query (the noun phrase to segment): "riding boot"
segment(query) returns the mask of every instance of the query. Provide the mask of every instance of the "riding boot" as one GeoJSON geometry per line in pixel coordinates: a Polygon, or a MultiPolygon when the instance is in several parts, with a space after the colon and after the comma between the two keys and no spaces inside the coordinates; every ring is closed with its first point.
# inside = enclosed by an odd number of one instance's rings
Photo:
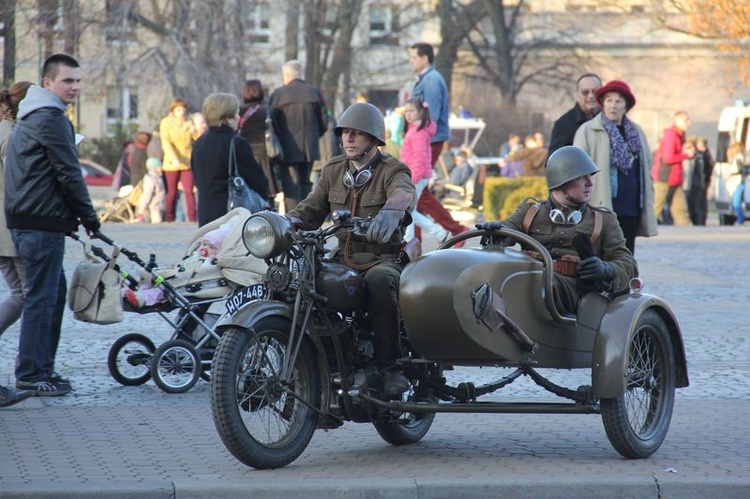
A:
{"type": "Polygon", "coordinates": [[[393,262],[386,261],[368,270],[365,275],[365,279],[372,303],[377,305],[372,311],[372,325],[374,336],[374,345],[376,361],[383,376],[384,394],[395,397],[409,388],[409,384],[397,361],[401,356],[399,329],[398,289],[401,267],[393,262]]]}

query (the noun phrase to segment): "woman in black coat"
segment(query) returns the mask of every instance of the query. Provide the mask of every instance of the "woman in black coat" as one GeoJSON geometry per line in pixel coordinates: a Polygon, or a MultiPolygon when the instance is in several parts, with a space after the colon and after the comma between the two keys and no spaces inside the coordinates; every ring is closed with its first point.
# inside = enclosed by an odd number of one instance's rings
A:
{"type": "Polygon", "coordinates": [[[278,192],[275,177],[266,151],[265,140],[267,109],[263,104],[264,92],[260,81],[256,79],[246,80],[242,91],[243,105],[240,110],[239,134],[248,141],[255,157],[267,178],[269,193],[273,198],[278,192]]]}
{"type": "Polygon", "coordinates": [[[230,142],[234,139],[238,171],[250,188],[256,191],[265,199],[269,198],[268,184],[266,178],[247,141],[236,133],[239,118],[239,100],[235,95],[223,93],[210,94],[205,100],[202,111],[209,127],[207,132],[194,142],[191,160],[191,166],[198,191],[198,224],[202,226],[226,214],[227,210],[230,142]]]}

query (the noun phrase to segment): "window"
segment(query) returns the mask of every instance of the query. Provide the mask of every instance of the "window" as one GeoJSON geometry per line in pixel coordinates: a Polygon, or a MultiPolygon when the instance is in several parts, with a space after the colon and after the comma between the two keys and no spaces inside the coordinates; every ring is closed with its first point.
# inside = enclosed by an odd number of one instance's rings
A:
{"type": "Polygon", "coordinates": [[[135,89],[128,87],[109,87],[107,93],[107,121],[108,125],[126,124],[138,119],[138,95],[135,89]]]}
{"type": "Polygon", "coordinates": [[[398,13],[395,6],[391,5],[372,5],[369,10],[369,36],[371,45],[398,45],[398,40],[397,34],[398,28],[398,13]]]}
{"type": "Polygon", "coordinates": [[[249,9],[246,16],[247,27],[246,32],[246,40],[254,44],[269,44],[271,35],[269,6],[267,2],[258,2],[249,9]]]}

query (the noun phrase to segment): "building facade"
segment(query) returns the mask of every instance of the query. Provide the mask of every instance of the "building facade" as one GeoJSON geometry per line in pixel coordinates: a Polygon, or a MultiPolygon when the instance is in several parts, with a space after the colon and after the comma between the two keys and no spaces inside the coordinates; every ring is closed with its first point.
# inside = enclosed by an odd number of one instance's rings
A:
{"type": "MultiPolygon", "coordinates": [[[[364,91],[383,109],[397,105],[404,89],[415,79],[408,65],[408,46],[422,40],[439,46],[441,29],[435,1],[412,2],[405,0],[362,1],[359,16],[346,18],[336,6],[360,3],[352,0],[330,0],[324,12],[308,10],[307,2],[229,0],[217,3],[194,0],[185,2],[120,0],[52,0],[53,12],[39,12],[39,2],[18,2],[16,21],[16,80],[39,81],[39,68],[46,52],[64,51],[72,43],[83,70],[83,87],[75,115],[79,131],[90,138],[110,135],[120,128],[153,130],[166,112],[173,95],[187,96],[193,110],[199,110],[204,95],[217,91],[239,93],[244,79],[260,78],[269,93],[281,83],[280,67],[291,53],[305,63],[308,48],[317,46],[323,55],[348,22],[354,23],[347,56],[350,63],[335,83],[338,89],[330,105],[338,115],[358,91],[364,91]],[[177,4],[184,4],[188,10],[175,10],[177,4]]],[[[643,0],[612,2],[605,0],[527,0],[523,5],[522,26],[517,39],[519,43],[531,43],[532,27],[569,33],[561,42],[581,58],[580,71],[594,71],[605,80],[617,78],[629,82],[638,102],[629,116],[644,127],[653,146],[676,110],[690,111],[694,134],[705,136],[714,144],[717,119],[722,108],[739,98],[750,98],[749,89],[737,87],[731,71],[732,60],[713,44],[661,28],[650,11],[654,2],[643,0]]],[[[477,67],[462,62],[455,66],[452,82],[452,107],[486,119],[488,126],[477,152],[492,156],[509,129],[503,121],[504,102],[497,87],[477,77],[477,67]]],[[[522,119],[513,123],[521,133],[539,129],[548,134],[553,121],[573,104],[574,81],[546,85],[542,82],[525,85],[518,95],[515,107],[522,119]]],[[[539,49],[531,63],[541,65],[555,62],[551,53],[539,49]]],[[[491,44],[494,40],[489,24],[483,20],[477,28],[491,44]]],[[[468,43],[463,45],[458,54],[460,61],[472,61],[468,43]]],[[[332,53],[319,58],[331,62],[332,53]]]]}

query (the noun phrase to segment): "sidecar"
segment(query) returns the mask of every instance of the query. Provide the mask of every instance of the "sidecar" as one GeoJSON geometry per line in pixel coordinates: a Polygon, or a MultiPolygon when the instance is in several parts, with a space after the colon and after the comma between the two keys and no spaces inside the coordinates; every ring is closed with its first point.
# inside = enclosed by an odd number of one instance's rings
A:
{"type": "MultiPolygon", "coordinates": [[[[667,304],[659,298],[640,292],[638,279],[633,283],[629,292],[616,296],[591,293],[583,297],[576,315],[562,315],[555,307],[552,292],[552,260],[545,248],[526,234],[505,228],[489,232],[472,230],[449,240],[436,251],[426,254],[407,265],[401,277],[400,302],[405,328],[411,346],[421,359],[447,365],[517,367],[513,375],[485,387],[468,386],[463,394],[447,388],[440,398],[450,403],[429,404],[435,412],[601,413],[609,439],[617,451],[627,458],[646,458],[658,449],[666,435],[671,419],[675,388],[689,386],[685,352],[678,322],[667,304]],[[570,404],[477,402],[476,397],[494,391],[523,375],[528,375],[542,387],[559,396],[571,399],[570,404]],[[571,390],[555,385],[537,372],[535,368],[591,369],[591,385],[571,390]],[[464,239],[490,235],[522,241],[544,257],[539,261],[514,248],[492,245],[471,248],[451,249],[452,245],[464,239]]],[[[416,412],[420,407],[404,407],[416,412]]]]}

